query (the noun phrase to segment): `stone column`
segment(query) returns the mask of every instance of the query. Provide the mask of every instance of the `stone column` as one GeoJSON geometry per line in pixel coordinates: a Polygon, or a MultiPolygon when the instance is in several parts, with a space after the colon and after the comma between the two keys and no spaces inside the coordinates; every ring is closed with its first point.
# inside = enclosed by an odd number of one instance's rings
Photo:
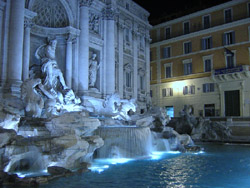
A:
{"type": "Polygon", "coordinates": [[[11,5],[10,9],[11,11],[10,15],[9,36],[8,57],[8,68],[7,81],[10,85],[11,92],[18,92],[21,83],[22,75],[22,71],[23,49],[23,45],[24,23],[24,16],[25,0],[11,0],[11,5]]]}
{"type": "Polygon", "coordinates": [[[23,81],[29,78],[29,69],[30,53],[30,31],[32,26],[32,22],[29,18],[25,18],[24,25],[25,29],[24,30],[24,38],[23,55],[23,66],[22,79],[23,81]]]}
{"type": "Polygon", "coordinates": [[[79,75],[78,84],[79,84],[78,88],[78,92],[80,95],[84,93],[84,91],[86,91],[88,90],[89,70],[88,71],[89,63],[89,7],[92,3],[93,0],[81,0],[80,3],[80,28],[79,47],[79,61],[78,59],[79,65],[78,64],[79,75]]]}
{"type": "Polygon", "coordinates": [[[137,99],[138,97],[138,43],[137,45],[138,41],[138,33],[135,31],[133,31],[133,51],[134,49],[133,54],[133,62],[134,74],[133,78],[134,76],[133,93],[133,98],[137,99]]]}
{"type": "MultiPolygon", "coordinates": [[[[3,65],[2,56],[3,52],[2,51],[3,49],[3,45],[2,47],[3,43],[3,14],[5,7],[5,3],[1,0],[0,1],[0,73],[2,73],[3,69],[3,65]]],[[[1,75],[0,78],[1,81],[3,75],[1,75]]]]}
{"type": "Polygon", "coordinates": [[[72,46],[73,38],[72,34],[69,34],[67,38],[66,53],[66,85],[71,88],[72,86],[72,46]]]}
{"type": "Polygon", "coordinates": [[[149,97],[150,95],[150,42],[151,40],[149,34],[146,38],[145,55],[146,59],[145,57],[146,63],[146,87],[145,90],[146,88],[146,93],[149,97]]]}
{"type": "Polygon", "coordinates": [[[32,19],[38,14],[27,9],[25,9],[24,27],[24,35],[23,52],[23,62],[22,79],[23,81],[29,78],[29,72],[30,54],[30,33],[31,29],[34,24],[33,25],[32,19]]]}
{"type": "Polygon", "coordinates": [[[104,86],[105,88],[106,86],[106,91],[105,89],[107,95],[112,94],[115,92],[115,29],[114,12],[110,4],[103,12],[104,18],[104,22],[106,26],[105,36],[104,40],[106,51],[106,74],[106,82],[104,86]]]}
{"type": "Polygon", "coordinates": [[[118,83],[119,83],[118,86],[118,91],[121,98],[123,98],[124,82],[124,69],[123,54],[124,46],[123,48],[124,42],[124,28],[125,28],[123,24],[119,23],[118,24],[118,35],[119,39],[118,37],[119,42],[118,40],[119,58],[118,56],[119,60],[118,77],[119,78],[118,83]]]}

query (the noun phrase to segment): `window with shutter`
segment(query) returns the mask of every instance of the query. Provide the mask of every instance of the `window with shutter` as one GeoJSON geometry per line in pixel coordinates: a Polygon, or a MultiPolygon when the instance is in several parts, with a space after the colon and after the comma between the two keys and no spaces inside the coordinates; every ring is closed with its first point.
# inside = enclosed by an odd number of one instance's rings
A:
{"type": "Polygon", "coordinates": [[[212,37],[206,37],[202,39],[202,50],[205,50],[213,48],[212,47],[212,37]]]}
{"type": "Polygon", "coordinates": [[[228,45],[236,43],[235,42],[235,32],[233,31],[225,33],[223,35],[223,45],[228,45]]]}

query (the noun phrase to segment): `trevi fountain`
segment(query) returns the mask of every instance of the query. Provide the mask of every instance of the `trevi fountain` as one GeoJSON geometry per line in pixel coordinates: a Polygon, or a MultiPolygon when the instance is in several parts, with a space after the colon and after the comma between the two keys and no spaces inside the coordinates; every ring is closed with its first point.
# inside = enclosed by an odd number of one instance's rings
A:
{"type": "Polygon", "coordinates": [[[203,139],[218,140],[230,136],[230,130],[221,124],[200,118],[193,117],[187,105],[183,110],[178,120],[171,121],[163,108],[151,106],[149,81],[150,75],[149,60],[150,26],[147,20],[149,13],[131,0],[25,0],[0,0],[0,11],[1,41],[0,51],[1,65],[0,135],[0,184],[5,187],[20,186],[63,187],[176,187],[186,187],[190,181],[186,177],[196,176],[198,185],[204,181],[204,175],[198,176],[196,169],[206,172],[206,159],[197,158],[197,156],[204,157],[211,146],[198,146],[194,142],[203,139]],[[187,176],[180,175],[179,179],[170,179],[177,177],[175,173],[187,169],[187,176]],[[191,168],[193,163],[198,165],[197,169],[191,168]],[[168,170],[160,170],[169,166],[168,170]],[[177,161],[183,158],[183,162],[177,161]]]}

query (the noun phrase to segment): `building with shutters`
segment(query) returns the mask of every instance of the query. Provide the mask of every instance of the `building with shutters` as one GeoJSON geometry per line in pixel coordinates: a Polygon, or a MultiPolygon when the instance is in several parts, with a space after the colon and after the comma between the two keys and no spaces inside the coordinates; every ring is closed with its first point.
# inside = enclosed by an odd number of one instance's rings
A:
{"type": "Polygon", "coordinates": [[[234,0],[178,18],[153,26],[151,33],[152,42],[150,48],[151,89],[152,103],[158,106],[166,107],[167,113],[171,116],[178,116],[184,105],[191,105],[194,115],[213,116],[233,116],[245,117],[250,116],[250,74],[249,70],[250,60],[250,0],[234,0]]]}

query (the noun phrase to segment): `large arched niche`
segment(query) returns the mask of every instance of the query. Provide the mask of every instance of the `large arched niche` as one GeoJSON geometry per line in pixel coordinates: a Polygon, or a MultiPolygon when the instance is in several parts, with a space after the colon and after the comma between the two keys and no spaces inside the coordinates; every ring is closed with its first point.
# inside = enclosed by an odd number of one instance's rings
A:
{"type": "Polygon", "coordinates": [[[40,64],[39,60],[36,59],[34,55],[37,48],[42,45],[48,42],[48,38],[54,39],[56,38],[58,42],[57,45],[56,56],[57,62],[59,66],[63,73],[65,73],[66,67],[66,47],[68,38],[77,38],[81,30],[74,28],[75,23],[73,13],[67,1],[65,0],[26,0],[26,8],[33,12],[37,13],[37,16],[33,18],[33,25],[31,29],[30,44],[30,66],[33,64],[40,64]]]}
{"type": "Polygon", "coordinates": [[[35,24],[42,26],[47,27],[59,28],[69,26],[74,26],[74,18],[73,13],[69,5],[66,1],[67,0],[26,0],[26,5],[28,9],[37,13],[37,18],[34,19],[35,24]]]}

